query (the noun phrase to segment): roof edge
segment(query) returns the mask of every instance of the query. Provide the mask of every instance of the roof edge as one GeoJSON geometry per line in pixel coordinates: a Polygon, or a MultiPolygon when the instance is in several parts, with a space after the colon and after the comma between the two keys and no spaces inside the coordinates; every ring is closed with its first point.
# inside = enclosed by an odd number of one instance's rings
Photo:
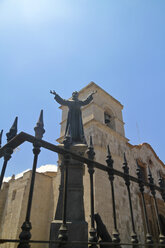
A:
{"type": "Polygon", "coordinates": [[[80,93],[84,91],[84,90],[91,87],[92,86],[96,86],[97,88],[101,90],[107,95],[112,98],[115,102],[119,104],[122,108],[123,110],[123,105],[117,100],[103,89],[94,82],[92,81],[84,87],[78,92],[80,93]]]}
{"type": "Polygon", "coordinates": [[[133,145],[128,142],[127,145],[132,149],[136,148],[140,149],[144,146],[145,146],[150,149],[153,153],[155,157],[160,163],[165,169],[165,164],[163,162],[159,157],[154,150],[151,145],[145,142],[141,144],[135,145],[133,145]]]}

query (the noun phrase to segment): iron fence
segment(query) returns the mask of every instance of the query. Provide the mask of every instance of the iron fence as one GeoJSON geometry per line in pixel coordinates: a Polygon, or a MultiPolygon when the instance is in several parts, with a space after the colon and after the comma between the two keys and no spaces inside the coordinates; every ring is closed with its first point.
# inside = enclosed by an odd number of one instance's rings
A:
{"type": "MultiPolygon", "coordinates": [[[[43,111],[41,111],[39,119],[35,128],[35,137],[24,132],[17,133],[17,116],[7,136],[7,144],[0,148],[0,158],[4,158],[0,179],[0,188],[1,188],[6,169],[8,162],[11,158],[14,149],[25,142],[29,142],[33,144],[33,152],[34,156],[28,202],[25,220],[22,225],[22,231],[19,236],[19,239],[0,239],[0,243],[18,243],[18,248],[29,248],[31,244],[37,243],[48,244],[57,244],[62,247],[62,246],[73,245],[77,246],[82,245],[88,245],[93,248],[98,246],[103,247],[119,247],[123,246],[144,247],[165,247],[165,238],[160,221],[159,212],[156,195],[156,192],[159,192],[164,202],[165,202],[165,184],[163,178],[159,174],[159,187],[155,183],[150,169],[148,166],[148,182],[144,181],[138,161],[136,161],[137,166],[136,171],[137,177],[131,176],[129,173],[129,168],[125,154],[124,153],[123,172],[114,169],[113,164],[113,160],[111,155],[109,145],[107,148],[107,156],[106,160],[107,166],[95,161],[94,160],[95,154],[92,141],[92,137],[90,137],[90,143],[87,152],[87,157],[81,156],[71,151],[66,141],[63,148],[55,145],[46,141],[42,140],[43,135],[45,131],[43,121],[43,111]],[[32,225],[30,221],[31,208],[33,195],[37,162],[41,147],[57,153],[63,155],[64,161],[64,181],[63,200],[62,223],[59,232],[58,240],[55,241],[51,240],[40,241],[42,240],[31,240],[31,233],[32,225]],[[88,242],[82,241],[68,241],[68,231],[66,222],[67,218],[67,188],[68,168],[71,158],[87,165],[90,181],[90,221],[89,238],[88,242]],[[113,226],[112,238],[105,235],[106,231],[103,233],[95,228],[95,222],[97,222],[94,209],[94,189],[93,178],[96,168],[103,171],[108,174],[110,184],[112,200],[113,226]],[[131,243],[123,243],[120,239],[120,235],[118,231],[116,213],[116,206],[114,184],[114,180],[115,176],[119,176],[124,180],[128,195],[129,208],[131,217],[132,231],[130,239],[131,243]],[[140,243],[137,236],[134,218],[134,211],[132,204],[130,181],[138,184],[142,202],[146,231],[144,243],[140,243]],[[149,223],[146,207],[144,192],[145,187],[149,187],[154,201],[154,207],[158,225],[159,237],[159,243],[153,243],[153,238],[150,232],[149,223]],[[101,240],[98,240],[98,235],[101,240]]],[[[0,139],[0,143],[1,145],[2,132],[1,130],[0,139]]]]}

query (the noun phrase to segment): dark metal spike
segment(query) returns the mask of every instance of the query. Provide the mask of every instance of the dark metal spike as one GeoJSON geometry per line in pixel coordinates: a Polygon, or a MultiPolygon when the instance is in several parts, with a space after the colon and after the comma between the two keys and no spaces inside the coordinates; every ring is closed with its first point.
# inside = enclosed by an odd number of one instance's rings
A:
{"type": "Polygon", "coordinates": [[[0,138],[0,147],[1,149],[2,139],[3,129],[2,131],[1,129],[0,138]]]}
{"type": "Polygon", "coordinates": [[[17,135],[17,129],[18,117],[16,117],[12,126],[9,131],[6,135],[7,136],[7,140],[8,142],[17,135]]]}
{"type": "Polygon", "coordinates": [[[124,151],[124,163],[127,167],[127,161],[126,156],[124,151]]]}
{"type": "Polygon", "coordinates": [[[45,132],[43,118],[43,110],[41,110],[39,118],[35,128],[34,127],[35,133],[35,137],[38,139],[42,139],[43,135],[45,132]]]}
{"type": "Polygon", "coordinates": [[[125,176],[124,177],[125,183],[128,189],[130,185],[129,170],[129,169],[126,157],[125,152],[124,154],[124,159],[123,166],[122,166],[125,176]]]}
{"type": "Polygon", "coordinates": [[[148,165],[148,176],[152,177],[152,175],[150,167],[148,165]]]}
{"type": "Polygon", "coordinates": [[[42,127],[44,127],[43,118],[43,110],[41,110],[39,118],[37,124],[38,125],[42,127]]]}
{"type": "MultiPolygon", "coordinates": [[[[154,179],[153,179],[150,167],[148,165],[148,179],[150,184],[154,184],[154,179]]],[[[154,191],[154,188],[153,189],[154,191]]]]}
{"type": "Polygon", "coordinates": [[[110,148],[108,144],[107,146],[107,150],[108,156],[111,156],[110,148]]]}
{"type": "Polygon", "coordinates": [[[139,164],[137,158],[136,160],[136,173],[138,177],[139,180],[142,180],[141,168],[139,164]]]}
{"type": "Polygon", "coordinates": [[[112,158],[109,145],[107,145],[107,155],[106,159],[107,165],[108,167],[113,168],[113,162],[114,162],[112,158]]]}
{"type": "MultiPolygon", "coordinates": [[[[122,156],[124,156],[124,160],[122,168],[123,168],[125,174],[129,174],[129,169],[126,157],[125,152],[124,151],[124,155],[122,156]]],[[[127,179],[128,179],[128,178],[127,177],[127,179]]]]}
{"type": "Polygon", "coordinates": [[[92,160],[94,159],[95,154],[92,140],[92,136],[90,136],[90,145],[89,145],[87,150],[88,158],[92,160]]]}
{"type": "Polygon", "coordinates": [[[90,147],[93,147],[92,135],[91,137],[90,135],[90,147]]]}

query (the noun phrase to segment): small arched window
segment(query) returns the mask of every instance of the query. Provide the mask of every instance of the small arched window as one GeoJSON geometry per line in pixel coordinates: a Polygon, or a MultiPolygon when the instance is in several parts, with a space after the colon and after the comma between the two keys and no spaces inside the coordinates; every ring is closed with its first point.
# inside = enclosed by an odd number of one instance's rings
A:
{"type": "Polygon", "coordinates": [[[104,122],[106,125],[107,126],[113,129],[114,131],[115,129],[115,119],[113,114],[109,109],[107,112],[107,109],[104,113],[104,122]]]}

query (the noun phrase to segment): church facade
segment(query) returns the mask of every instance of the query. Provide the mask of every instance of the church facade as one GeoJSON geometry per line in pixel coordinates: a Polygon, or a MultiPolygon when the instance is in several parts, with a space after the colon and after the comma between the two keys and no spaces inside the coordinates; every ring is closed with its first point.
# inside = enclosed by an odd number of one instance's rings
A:
{"type": "MultiPolygon", "coordinates": [[[[136,177],[136,162],[137,160],[143,173],[143,179],[147,182],[147,168],[149,165],[156,184],[158,184],[158,174],[161,174],[165,181],[165,165],[158,157],[151,146],[147,143],[136,145],[131,145],[125,136],[124,125],[122,114],[123,105],[93,82],[91,82],[86,87],[79,91],[79,99],[83,100],[94,91],[98,91],[93,97],[93,101],[82,109],[82,115],[85,135],[87,143],[89,144],[89,137],[92,136],[95,153],[95,160],[100,163],[106,165],[107,145],[110,145],[111,154],[114,161],[114,169],[122,172],[123,158],[123,154],[125,153],[131,175],[136,177]]],[[[60,178],[60,171],[56,172],[36,173],[36,177],[32,208],[31,220],[32,224],[32,240],[49,240],[50,224],[54,218],[58,197],[60,178]]],[[[17,239],[21,231],[21,226],[25,217],[30,181],[31,171],[25,173],[21,178],[17,179],[12,178],[9,182],[3,184],[0,194],[0,223],[1,229],[0,234],[0,238],[6,238],[17,239]]],[[[95,213],[99,213],[111,236],[113,229],[113,212],[110,183],[107,173],[101,170],[95,169],[94,178],[94,183],[95,213]]],[[[116,213],[118,228],[122,242],[130,242],[130,238],[132,229],[131,224],[131,217],[129,211],[129,202],[126,187],[123,178],[115,176],[114,182],[114,186],[116,206],[116,213]]],[[[131,183],[131,194],[134,213],[135,228],[139,242],[144,242],[145,233],[144,214],[138,184],[131,183]]],[[[150,192],[149,187],[145,187],[144,193],[149,221],[150,231],[154,240],[158,240],[158,230],[153,198],[150,192]]],[[[84,166],[84,174],[83,178],[84,192],[84,204],[86,221],[90,224],[89,176],[87,166],[84,166]]],[[[66,106],[61,106],[62,113],[61,130],[60,136],[57,142],[62,143],[64,137],[68,110],[66,106]]],[[[156,195],[162,228],[165,226],[165,210],[164,203],[158,192],[156,195]]],[[[18,246],[9,243],[1,245],[3,247],[14,247],[18,246]]],[[[45,247],[45,245],[39,245],[35,244],[34,247],[45,247]]]]}

